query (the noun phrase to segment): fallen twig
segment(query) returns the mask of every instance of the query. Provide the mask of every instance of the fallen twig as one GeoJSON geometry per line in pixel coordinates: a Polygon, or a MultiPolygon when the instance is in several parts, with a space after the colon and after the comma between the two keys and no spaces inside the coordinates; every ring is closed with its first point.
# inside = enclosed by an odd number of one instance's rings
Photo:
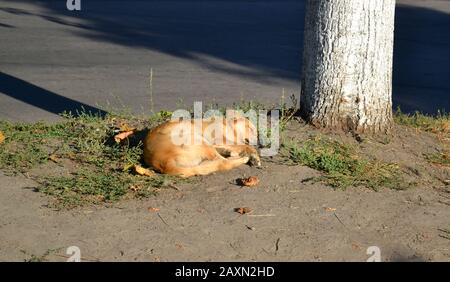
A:
{"type": "Polygon", "coordinates": [[[278,238],[275,244],[275,255],[279,249],[279,246],[280,238],[278,238]]]}
{"type": "Polygon", "coordinates": [[[158,212],[157,215],[165,225],[170,226],[161,216],[158,212]]]}
{"type": "Polygon", "coordinates": [[[175,185],[173,184],[168,184],[167,186],[170,188],[172,188],[178,191],[181,191],[181,189],[175,185]]]}
{"type": "Polygon", "coordinates": [[[340,219],[336,214],[337,213],[333,213],[334,215],[343,226],[346,227],[346,226],[340,219]]]}

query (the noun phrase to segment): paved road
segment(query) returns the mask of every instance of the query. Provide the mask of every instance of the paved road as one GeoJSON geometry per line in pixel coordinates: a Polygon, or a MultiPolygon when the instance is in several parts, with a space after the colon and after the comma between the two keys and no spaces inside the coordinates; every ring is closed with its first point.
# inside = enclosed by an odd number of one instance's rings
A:
{"type": "MultiPolygon", "coordinates": [[[[283,90],[287,93],[299,93],[299,75],[301,68],[301,53],[304,6],[302,1],[115,1],[84,0],[81,13],[66,11],[65,1],[34,1],[0,0],[0,118],[29,121],[43,119],[53,121],[62,110],[83,107],[90,109],[125,107],[137,113],[149,113],[150,105],[149,69],[153,69],[152,90],[155,109],[174,108],[182,104],[190,106],[196,99],[208,103],[230,104],[243,98],[269,103],[277,102],[283,90]]],[[[434,113],[438,108],[450,110],[450,1],[399,0],[397,12],[394,83],[394,101],[407,110],[418,109],[434,113]]]]}

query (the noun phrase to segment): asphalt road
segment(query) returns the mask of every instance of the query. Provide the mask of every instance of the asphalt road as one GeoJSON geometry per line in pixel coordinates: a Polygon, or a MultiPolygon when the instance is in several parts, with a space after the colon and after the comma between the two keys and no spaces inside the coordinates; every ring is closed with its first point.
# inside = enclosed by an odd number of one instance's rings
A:
{"type": "MultiPolygon", "coordinates": [[[[82,0],[82,11],[67,11],[64,1],[34,1],[0,0],[0,118],[12,120],[55,120],[59,112],[83,107],[92,110],[128,109],[136,113],[150,113],[152,91],[154,110],[190,107],[194,101],[201,101],[206,105],[214,103],[225,104],[252,99],[269,104],[277,102],[284,91],[286,96],[299,93],[304,6],[302,1],[118,1],[82,0]],[[150,69],[154,71],[150,88],[150,69]]],[[[450,1],[398,0],[394,65],[394,102],[406,111],[419,110],[432,113],[440,109],[450,110],[450,1]]]]}

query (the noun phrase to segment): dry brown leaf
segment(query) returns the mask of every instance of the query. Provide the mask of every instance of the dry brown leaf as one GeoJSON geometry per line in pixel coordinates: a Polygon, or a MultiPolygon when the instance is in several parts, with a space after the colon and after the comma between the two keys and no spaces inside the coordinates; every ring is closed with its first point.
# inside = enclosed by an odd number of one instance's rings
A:
{"type": "Polygon", "coordinates": [[[351,246],[353,250],[359,250],[362,248],[358,245],[360,244],[354,243],[352,243],[351,246]]]}
{"type": "Polygon", "coordinates": [[[127,124],[122,124],[119,129],[120,131],[121,132],[125,132],[134,131],[137,129],[134,127],[132,127],[127,124]]]}
{"type": "Polygon", "coordinates": [[[261,181],[255,176],[250,176],[252,177],[244,178],[240,179],[240,181],[242,185],[252,187],[250,186],[255,186],[261,181]]]}
{"type": "Polygon", "coordinates": [[[325,210],[328,211],[333,212],[331,211],[335,211],[338,209],[335,208],[325,207],[325,210]]]}
{"type": "Polygon", "coordinates": [[[138,185],[132,185],[128,187],[130,188],[129,189],[133,191],[134,192],[136,192],[142,189],[143,188],[138,185]]]}
{"type": "Polygon", "coordinates": [[[144,168],[138,165],[135,165],[134,168],[135,172],[140,175],[145,176],[154,176],[155,174],[155,172],[154,172],[149,169],[144,168]]]}
{"type": "Polygon", "coordinates": [[[0,131],[0,144],[4,142],[5,138],[5,137],[2,131],[0,131]]]}
{"type": "Polygon", "coordinates": [[[158,208],[153,207],[149,207],[148,210],[150,212],[157,212],[161,210],[158,208]]]}
{"type": "Polygon", "coordinates": [[[134,167],[134,164],[128,163],[123,166],[122,171],[126,172],[127,171],[131,168],[134,167]]]}
{"type": "Polygon", "coordinates": [[[68,153],[64,156],[72,160],[76,160],[77,157],[75,153],[71,152],[68,153]]]}
{"type": "Polygon", "coordinates": [[[48,159],[49,159],[54,162],[57,163],[59,162],[59,158],[54,154],[50,154],[52,155],[49,155],[48,159]]]}
{"type": "Polygon", "coordinates": [[[120,142],[134,133],[134,131],[126,131],[128,132],[124,132],[117,134],[118,135],[114,136],[114,140],[115,138],[116,143],[120,143],[120,142]]]}
{"type": "Polygon", "coordinates": [[[245,214],[251,213],[253,210],[251,208],[247,207],[242,207],[238,208],[235,208],[235,211],[240,214],[242,215],[245,214]]]}

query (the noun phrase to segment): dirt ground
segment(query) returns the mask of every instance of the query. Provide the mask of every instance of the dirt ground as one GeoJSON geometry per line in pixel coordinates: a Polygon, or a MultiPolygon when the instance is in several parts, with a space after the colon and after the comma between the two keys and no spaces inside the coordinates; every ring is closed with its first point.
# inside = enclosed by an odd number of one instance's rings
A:
{"type": "MultiPolygon", "coordinates": [[[[382,261],[450,261],[450,240],[444,230],[450,230],[450,169],[427,162],[422,155],[438,151],[440,144],[434,135],[398,126],[393,138],[387,143],[366,140],[361,145],[363,151],[385,161],[398,162],[410,181],[418,184],[405,190],[381,189],[377,191],[362,187],[352,187],[344,190],[304,181],[321,173],[304,166],[287,164],[281,157],[263,158],[262,169],[245,166],[223,173],[197,178],[193,182],[176,185],[179,189],[164,187],[156,196],[139,200],[123,200],[113,204],[90,206],[69,210],[56,210],[49,207],[52,197],[34,191],[38,184],[30,178],[35,174],[63,171],[68,168],[50,162],[25,174],[8,175],[0,170],[0,261],[67,261],[67,247],[78,246],[83,261],[366,261],[368,246],[380,247],[382,261]],[[262,181],[254,188],[241,187],[235,183],[235,179],[253,175],[262,181]],[[236,207],[250,207],[254,211],[246,216],[235,213],[236,207]]],[[[173,44],[153,46],[152,41],[141,36],[141,45],[129,47],[121,23],[125,22],[133,28],[143,23],[127,13],[113,14],[110,21],[113,26],[103,25],[98,14],[88,14],[86,19],[59,15],[53,10],[23,2],[6,1],[2,11],[2,31],[8,40],[2,61],[3,81],[11,81],[26,91],[3,91],[0,116],[14,120],[51,119],[58,108],[50,108],[39,95],[34,100],[23,94],[33,90],[64,105],[75,100],[94,105],[98,100],[105,100],[111,93],[121,95],[136,109],[148,100],[147,80],[149,61],[156,69],[155,93],[159,94],[157,102],[166,107],[176,101],[175,93],[183,93],[186,100],[205,99],[214,88],[218,100],[225,99],[235,100],[242,96],[242,89],[263,98],[272,97],[284,87],[288,90],[298,88],[298,65],[291,65],[298,57],[299,39],[285,41],[271,20],[260,26],[262,53],[244,48],[250,56],[243,61],[241,41],[226,40],[227,48],[205,52],[203,37],[195,28],[188,32],[199,41],[188,49],[203,58],[200,67],[190,61],[172,56],[173,44]],[[257,54],[266,56],[267,48],[285,52],[288,64],[284,64],[280,59],[261,61],[257,54]],[[91,42],[92,34],[83,32],[83,25],[95,25],[104,40],[91,42]],[[46,40],[50,36],[56,40],[51,44],[29,44],[30,40],[46,40]],[[76,50],[83,44],[91,51],[81,58],[76,50]],[[264,72],[247,71],[248,66],[259,66],[264,72]],[[267,39],[271,33],[276,35],[268,46],[267,39]],[[267,82],[257,78],[278,77],[267,82]],[[23,46],[41,50],[33,53],[23,46]],[[115,28],[121,32],[108,35],[115,28]],[[55,48],[55,52],[47,52],[48,48],[55,48]],[[117,21],[119,16],[129,20],[117,21]],[[25,102],[18,104],[14,97],[25,102]],[[58,50],[71,50],[67,54],[58,50]]],[[[431,110],[448,105],[448,38],[449,1],[426,0],[398,0],[396,38],[394,99],[405,108],[431,110]]],[[[292,122],[287,132],[289,137],[301,140],[308,136],[312,129],[292,122]]],[[[164,23],[167,30],[179,31],[175,18],[172,13],[164,23]]],[[[243,36],[254,28],[245,12],[243,36]]],[[[168,39],[183,43],[184,29],[181,36],[176,32],[168,39]]],[[[294,19],[302,9],[285,6],[294,19]]],[[[349,136],[333,136],[349,143],[357,142],[349,136]]],[[[239,15],[233,7],[227,14],[231,20],[239,15]]],[[[228,29],[222,22],[207,20],[228,29]]],[[[145,13],[161,12],[150,7],[145,13]]],[[[284,21],[290,18],[267,17],[284,21]]],[[[188,21],[195,27],[197,20],[188,21]]],[[[290,29],[280,28],[290,33],[290,29]]]]}
{"type": "MultiPolygon", "coordinates": [[[[334,189],[319,183],[305,182],[310,177],[320,175],[317,171],[303,166],[286,164],[280,156],[264,158],[262,169],[245,166],[230,171],[197,178],[191,182],[180,184],[174,188],[162,188],[158,195],[143,200],[127,200],[112,204],[57,211],[46,206],[52,199],[32,190],[38,184],[24,175],[8,176],[0,172],[0,261],[42,260],[55,261],[67,261],[66,248],[77,245],[81,251],[81,260],[89,261],[365,261],[371,256],[366,253],[368,246],[380,247],[382,261],[450,261],[450,242],[439,229],[450,229],[450,195],[444,181],[450,178],[448,168],[431,165],[423,159],[422,154],[435,150],[438,143],[434,135],[398,126],[395,137],[387,144],[374,141],[364,141],[361,149],[388,161],[395,160],[417,185],[405,190],[381,189],[377,191],[362,187],[334,189]],[[257,187],[241,187],[235,183],[235,179],[252,175],[259,177],[261,181],[257,187]],[[254,212],[242,216],[233,210],[238,207],[250,207],[254,212]],[[160,211],[152,211],[148,209],[157,207],[160,211]]],[[[287,132],[288,137],[304,138],[312,132],[308,126],[293,122],[287,132]]],[[[54,163],[40,169],[51,170],[63,169],[54,163]]],[[[357,142],[349,136],[334,136],[348,142],[357,142]]]]}

